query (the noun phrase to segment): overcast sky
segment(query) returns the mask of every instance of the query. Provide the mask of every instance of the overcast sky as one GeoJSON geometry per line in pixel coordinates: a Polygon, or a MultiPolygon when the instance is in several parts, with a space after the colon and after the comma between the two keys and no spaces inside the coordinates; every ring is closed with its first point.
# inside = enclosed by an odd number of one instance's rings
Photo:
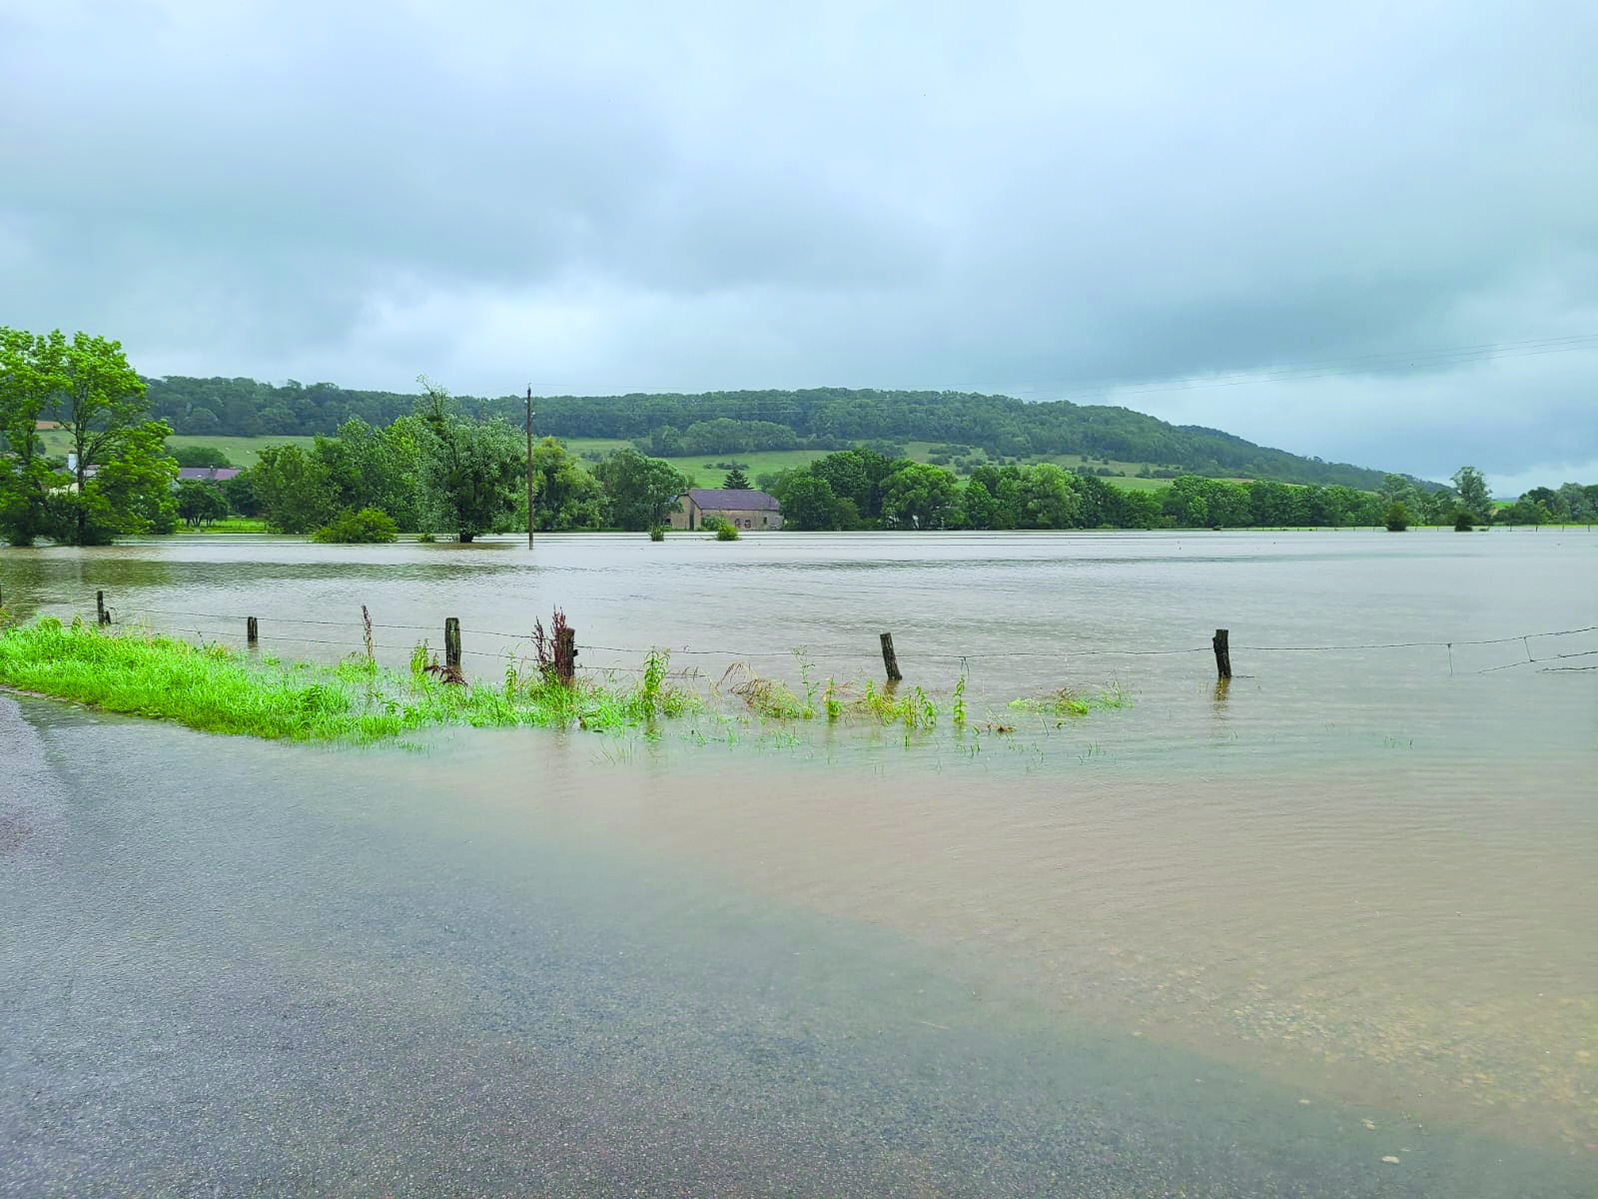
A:
{"type": "Polygon", "coordinates": [[[238,375],[409,390],[421,371],[464,393],[583,393],[829,385],[969,389],[1120,404],[1307,454],[1441,477],[1468,460],[1504,490],[1598,473],[1598,3],[1526,0],[1038,3],[580,3],[0,0],[0,324],[98,331],[121,339],[144,374],[238,375]]]}

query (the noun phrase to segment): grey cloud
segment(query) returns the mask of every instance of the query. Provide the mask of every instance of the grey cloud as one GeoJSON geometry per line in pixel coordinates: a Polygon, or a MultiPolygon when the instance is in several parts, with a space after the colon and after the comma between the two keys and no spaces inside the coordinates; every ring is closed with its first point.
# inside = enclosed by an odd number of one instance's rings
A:
{"type": "Polygon", "coordinates": [[[461,390],[605,391],[821,384],[981,388],[1040,398],[1080,395],[1093,380],[1127,381],[1121,403],[1305,452],[1436,475],[1469,458],[1501,473],[1598,458],[1590,382],[1598,351],[1441,370],[1390,359],[1368,374],[1163,392],[1149,386],[1340,358],[1598,332],[1598,86],[1585,52],[1598,38],[1598,11],[1585,4],[1120,5],[1108,11],[1048,4],[588,5],[45,4],[0,4],[0,103],[17,118],[0,125],[0,297],[10,324],[86,326],[121,336],[147,372],[253,373],[405,388],[422,369],[461,390]]]}

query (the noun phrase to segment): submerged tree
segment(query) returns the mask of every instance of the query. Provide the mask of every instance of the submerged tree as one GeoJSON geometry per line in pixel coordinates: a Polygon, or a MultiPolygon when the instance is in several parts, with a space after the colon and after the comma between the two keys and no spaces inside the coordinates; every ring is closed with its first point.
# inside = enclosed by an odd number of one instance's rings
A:
{"type": "Polygon", "coordinates": [[[205,527],[226,516],[229,511],[229,506],[220,489],[213,484],[197,480],[184,480],[178,484],[176,499],[176,515],[190,528],[205,527]]]}
{"type": "Polygon", "coordinates": [[[647,457],[632,449],[623,449],[611,455],[595,467],[594,473],[609,498],[612,523],[624,529],[637,531],[664,525],[677,505],[679,498],[690,486],[690,479],[664,460],[647,457]]]}
{"type": "Polygon", "coordinates": [[[0,534],[14,544],[30,544],[41,535],[68,544],[104,544],[120,532],[169,532],[176,524],[169,488],[177,466],[165,453],[164,442],[171,429],[162,421],[149,421],[144,384],[127,361],[119,342],[79,332],[69,342],[59,330],[41,335],[0,328],[0,430],[9,452],[0,462],[0,534]],[[44,455],[37,429],[43,420],[52,420],[67,434],[71,449],[68,476],[58,475],[44,455]]]}
{"type": "Polygon", "coordinates": [[[1474,466],[1466,465],[1459,468],[1452,477],[1460,504],[1471,514],[1477,523],[1486,523],[1490,521],[1495,508],[1483,473],[1474,466]]]}
{"type": "Polygon", "coordinates": [[[58,331],[43,336],[0,326],[0,535],[12,545],[30,545],[46,531],[46,502],[52,488],[52,475],[37,428],[64,384],[65,337],[58,331]]]}
{"type": "Polygon", "coordinates": [[[420,381],[425,389],[418,415],[435,440],[424,453],[422,475],[433,522],[438,528],[454,530],[462,543],[469,543],[481,534],[507,527],[516,510],[525,481],[524,443],[521,436],[502,420],[474,421],[460,417],[447,391],[423,377],[420,381]]]}
{"type": "Polygon", "coordinates": [[[558,440],[547,437],[534,445],[532,460],[534,491],[534,528],[538,531],[564,531],[597,529],[604,525],[605,493],[599,483],[558,440]]]}

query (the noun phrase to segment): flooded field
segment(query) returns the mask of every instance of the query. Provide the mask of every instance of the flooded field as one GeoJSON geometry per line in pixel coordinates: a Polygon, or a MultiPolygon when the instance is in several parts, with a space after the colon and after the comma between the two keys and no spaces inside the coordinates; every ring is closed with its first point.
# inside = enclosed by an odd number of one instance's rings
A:
{"type": "MultiPolygon", "coordinates": [[[[228,741],[27,700],[21,717],[65,799],[42,815],[13,784],[9,863],[18,871],[75,817],[204,830],[149,852],[207,896],[271,970],[326,982],[331,954],[376,955],[342,980],[351,1003],[413,955],[427,1020],[459,1018],[491,1052],[521,1036],[515,1019],[493,1033],[477,985],[512,1005],[572,967],[599,941],[656,964],[636,999],[671,1015],[651,1031],[592,997],[572,1002],[664,1072],[681,1039],[783,1015],[784,1030],[676,1080],[731,1097],[785,1094],[797,1071],[837,1069],[759,1127],[786,1130],[772,1154],[811,1152],[914,1192],[979,1193],[965,1149],[987,1162],[993,1193],[1164,1193],[1579,1194],[1598,1158],[1598,669],[1598,532],[1534,533],[1294,533],[750,537],[731,544],[689,538],[547,537],[537,545],[322,547],[272,539],[193,538],[104,549],[0,552],[0,587],[8,610],[71,617],[103,590],[119,620],[236,642],[256,614],[267,652],[329,660],[360,648],[360,605],[371,609],[379,655],[396,666],[458,616],[472,673],[495,679],[535,617],[566,610],[589,668],[635,668],[650,647],[666,648],[705,695],[735,662],[789,684],[880,685],[877,633],[893,631],[907,688],[921,686],[941,713],[934,729],[722,718],[651,737],[451,730],[415,749],[333,750],[228,741]],[[580,922],[582,948],[520,945],[497,922],[548,908],[580,922]],[[1130,703],[1073,717],[1011,703],[1065,687],[1087,695],[1114,686],[1130,703]],[[1236,678],[1218,687],[1209,636],[1229,627],[1236,678]],[[214,851],[219,870],[247,880],[235,902],[195,864],[214,851]],[[939,1125],[946,1101],[975,1121],[922,1141],[906,1130],[939,1125]],[[1094,1129],[1091,1147],[1047,1141],[1076,1120],[1094,1129]],[[961,674],[971,715],[963,732],[948,715],[961,674]]],[[[702,1191],[766,1193],[750,1181],[701,1175],[702,1191]]],[[[26,933],[4,947],[40,966],[26,933]]],[[[573,1044],[595,1033],[573,1014],[573,1044]]]]}

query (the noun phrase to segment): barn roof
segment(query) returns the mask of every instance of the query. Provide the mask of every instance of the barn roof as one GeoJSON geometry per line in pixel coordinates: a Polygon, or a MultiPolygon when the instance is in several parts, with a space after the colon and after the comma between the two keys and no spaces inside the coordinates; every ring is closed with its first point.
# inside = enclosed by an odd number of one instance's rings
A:
{"type": "Polygon", "coordinates": [[[685,493],[701,509],[719,510],[723,509],[780,511],[780,504],[776,498],[762,491],[753,489],[706,489],[694,488],[685,493]]]}

